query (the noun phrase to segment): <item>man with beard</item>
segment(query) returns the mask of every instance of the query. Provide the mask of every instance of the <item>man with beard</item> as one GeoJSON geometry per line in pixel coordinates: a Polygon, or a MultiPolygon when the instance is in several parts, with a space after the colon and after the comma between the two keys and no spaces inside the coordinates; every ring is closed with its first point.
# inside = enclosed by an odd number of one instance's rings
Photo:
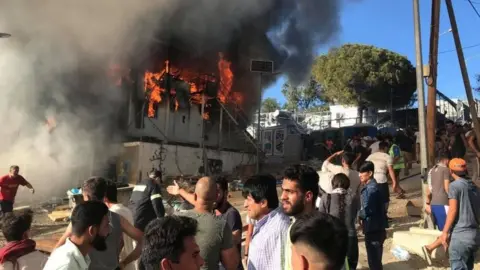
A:
{"type": "MultiPolygon", "coordinates": [[[[143,237],[143,233],[132,225],[124,218],[117,214],[111,211],[108,211],[108,215],[110,230],[110,234],[106,241],[107,248],[103,251],[96,250],[92,250],[89,255],[91,260],[89,270],[101,270],[124,269],[125,266],[131,263],[140,257],[141,253],[143,237]],[[137,244],[132,252],[119,262],[119,256],[122,246],[123,238],[122,233],[124,233],[137,242],[137,244]]],[[[106,179],[99,177],[92,177],[84,182],[82,189],[82,193],[84,201],[96,201],[104,203],[107,187],[106,179]]],[[[67,238],[72,235],[72,224],[70,224],[65,233],[56,245],[56,248],[64,244],[67,238]]]]}
{"type": "MultiPolygon", "coordinates": [[[[319,180],[319,176],[314,169],[305,165],[294,165],[294,166],[287,168],[284,173],[281,198],[283,212],[292,218],[292,223],[288,229],[287,235],[290,235],[290,230],[296,218],[304,214],[313,212],[315,209],[315,202],[318,196],[319,191],[318,186],[319,180]]],[[[291,244],[290,237],[287,237],[286,242],[284,260],[285,258],[284,269],[292,269],[291,256],[292,256],[291,249],[291,244]]]]}
{"type": "MultiPolygon", "coordinates": [[[[225,219],[227,223],[230,227],[232,231],[232,236],[233,244],[237,247],[237,251],[240,259],[241,257],[241,249],[242,227],[242,222],[240,214],[238,210],[231,205],[228,201],[228,182],[226,178],[222,176],[217,176],[215,180],[217,187],[217,197],[215,214],[225,219]]],[[[243,267],[241,260],[240,261],[237,269],[241,270],[243,267]]],[[[225,269],[222,265],[219,269],[225,269]]]]}
{"type": "Polygon", "coordinates": [[[106,239],[110,232],[108,216],[108,209],[106,205],[100,202],[91,201],[77,205],[74,209],[71,216],[71,227],[72,233],[63,245],[54,251],[49,258],[43,270],[85,270],[89,269],[90,261],[89,253],[93,250],[103,251],[107,248],[106,243],[106,239]]]}

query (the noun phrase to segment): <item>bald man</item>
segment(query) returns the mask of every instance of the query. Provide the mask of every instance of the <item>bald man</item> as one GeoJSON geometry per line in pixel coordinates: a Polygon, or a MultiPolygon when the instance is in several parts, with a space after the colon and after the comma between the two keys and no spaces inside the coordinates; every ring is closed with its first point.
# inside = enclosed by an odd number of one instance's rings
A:
{"type": "Polygon", "coordinates": [[[232,240],[232,232],[225,220],[220,217],[215,216],[213,211],[217,196],[217,186],[215,180],[209,177],[203,177],[198,180],[195,189],[193,201],[194,209],[179,213],[178,214],[196,219],[198,223],[198,231],[195,237],[197,243],[200,248],[200,254],[206,263],[201,269],[215,270],[219,269],[219,262],[228,270],[236,270],[240,259],[232,240]]]}

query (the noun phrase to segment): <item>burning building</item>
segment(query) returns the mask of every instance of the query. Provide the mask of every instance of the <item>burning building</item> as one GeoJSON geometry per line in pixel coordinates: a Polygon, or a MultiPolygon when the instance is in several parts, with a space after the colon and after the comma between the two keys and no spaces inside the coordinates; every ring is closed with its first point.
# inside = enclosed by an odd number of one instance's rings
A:
{"type": "MultiPolygon", "coordinates": [[[[245,96],[246,91],[239,90],[242,84],[236,83],[234,67],[222,51],[212,55],[216,65],[201,65],[213,61],[191,58],[192,64],[181,59],[188,53],[186,51],[178,58],[171,52],[175,49],[169,48],[163,57],[159,57],[148,67],[141,68],[121,81],[130,93],[127,104],[126,132],[129,142],[124,144],[125,150],[117,166],[130,181],[134,181],[152,168],[161,169],[166,175],[195,174],[231,172],[239,166],[256,163],[256,141],[246,130],[250,116],[250,110],[258,105],[259,98],[245,96]]],[[[259,79],[252,74],[239,70],[245,75],[244,81],[259,79]]],[[[252,93],[259,93],[258,89],[251,89],[252,93]]]]}

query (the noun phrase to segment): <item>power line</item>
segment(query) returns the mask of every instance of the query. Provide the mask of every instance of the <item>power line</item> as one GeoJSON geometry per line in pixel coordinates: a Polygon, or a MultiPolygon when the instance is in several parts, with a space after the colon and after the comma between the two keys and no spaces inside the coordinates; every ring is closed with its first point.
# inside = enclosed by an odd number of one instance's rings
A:
{"type": "MultiPolygon", "coordinates": [[[[480,46],[480,43],[479,43],[477,44],[476,44],[468,46],[462,47],[462,49],[467,49],[476,47],[480,46]]],[[[452,50],[448,50],[439,52],[439,54],[447,53],[451,52],[455,52],[457,50],[455,49],[450,49],[452,50]]]]}
{"type": "Polygon", "coordinates": [[[480,4],[480,2],[478,1],[464,0],[470,2],[474,4],[480,4]]]}
{"type": "Polygon", "coordinates": [[[473,3],[472,0],[467,0],[470,4],[473,9],[479,18],[480,18],[480,13],[479,12],[473,3]]]}

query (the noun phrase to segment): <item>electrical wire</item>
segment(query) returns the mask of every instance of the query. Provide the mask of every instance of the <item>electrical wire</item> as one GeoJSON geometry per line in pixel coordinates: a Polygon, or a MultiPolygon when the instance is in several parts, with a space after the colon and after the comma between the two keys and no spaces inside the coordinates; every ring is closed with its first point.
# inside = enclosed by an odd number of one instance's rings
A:
{"type": "MultiPolygon", "coordinates": [[[[468,46],[462,47],[463,50],[468,49],[476,47],[479,47],[480,45],[480,43],[476,44],[468,46]]],[[[439,52],[439,54],[447,53],[451,52],[455,52],[457,50],[455,49],[450,49],[452,50],[448,50],[439,52]]]]}
{"type": "Polygon", "coordinates": [[[473,9],[479,18],[480,18],[480,13],[479,12],[471,0],[467,0],[470,4],[473,9]]]}

